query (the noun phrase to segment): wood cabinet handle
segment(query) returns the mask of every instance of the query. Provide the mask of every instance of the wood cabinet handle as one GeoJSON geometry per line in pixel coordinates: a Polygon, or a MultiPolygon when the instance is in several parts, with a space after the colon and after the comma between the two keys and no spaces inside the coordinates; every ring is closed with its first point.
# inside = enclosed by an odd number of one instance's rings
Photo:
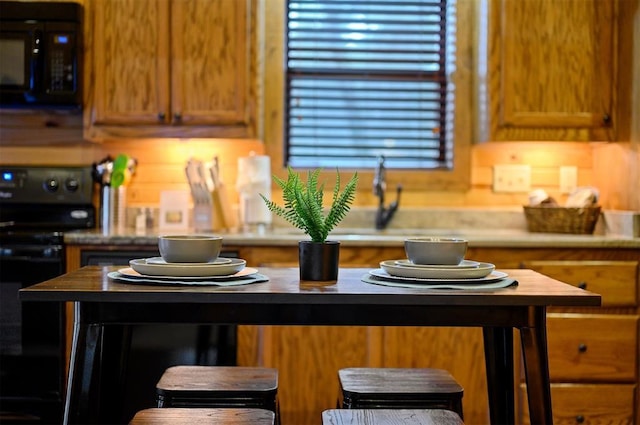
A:
{"type": "Polygon", "coordinates": [[[583,281],[581,282],[579,282],[577,286],[579,287],[577,288],[583,289],[583,290],[587,288],[587,283],[583,281]]]}
{"type": "Polygon", "coordinates": [[[585,419],[583,415],[577,415],[576,418],[576,422],[580,424],[583,423],[584,423],[585,419]]]}
{"type": "Polygon", "coordinates": [[[579,343],[578,350],[579,352],[583,353],[587,351],[587,345],[582,343],[580,345],[579,343]]]}
{"type": "Polygon", "coordinates": [[[174,121],[179,122],[183,121],[182,120],[182,116],[181,113],[176,112],[175,114],[174,112],[174,121]]]}
{"type": "Polygon", "coordinates": [[[166,116],[164,113],[160,112],[157,116],[159,121],[161,121],[161,122],[165,120],[166,116]]]}
{"type": "Polygon", "coordinates": [[[604,124],[609,124],[611,121],[611,116],[609,114],[605,113],[602,118],[604,124]]]}

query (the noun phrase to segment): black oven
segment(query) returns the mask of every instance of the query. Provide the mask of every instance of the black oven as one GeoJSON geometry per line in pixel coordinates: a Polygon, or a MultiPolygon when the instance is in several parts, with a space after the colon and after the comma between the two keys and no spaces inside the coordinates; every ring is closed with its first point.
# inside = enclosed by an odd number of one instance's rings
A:
{"type": "Polygon", "coordinates": [[[81,86],[80,77],[81,63],[82,7],[79,3],[7,1],[0,1],[0,104],[4,107],[21,107],[50,106],[79,108],[81,104],[81,86]]]}
{"type": "Polygon", "coordinates": [[[0,422],[13,421],[17,423],[28,419],[31,423],[41,420],[45,423],[56,423],[60,413],[64,358],[63,345],[63,313],[60,304],[21,303],[16,299],[19,289],[59,275],[64,272],[64,252],[60,235],[50,234],[50,240],[33,241],[29,235],[25,237],[11,232],[3,232],[0,246],[0,422]]]}
{"type": "Polygon", "coordinates": [[[91,203],[93,190],[90,167],[22,167],[0,166],[0,423],[56,424],[61,422],[65,364],[64,345],[65,322],[63,305],[56,303],[22,303],[18,297],[18,289],[64,274],[66,268],[63,231],[95,227],[95,210],[91,203]]]}

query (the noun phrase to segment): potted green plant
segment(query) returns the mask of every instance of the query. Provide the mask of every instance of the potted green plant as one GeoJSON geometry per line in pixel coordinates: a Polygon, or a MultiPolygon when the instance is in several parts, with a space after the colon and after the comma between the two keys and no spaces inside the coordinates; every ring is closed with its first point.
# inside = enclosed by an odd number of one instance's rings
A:
{"type": "Polygon", "coordinates": [[[312,239],[299,242],[299,263],[301,280],[318,281],[333,281],[337,279],[339,264],[339,241],[327,241],[330,232],[347,214],[355,197],[358,177],[357,171],[347,183],[341,193],[340,188],[340,175],[338,170],[329,212],[325,214],[323,203],[324,193],[324,183],[319,184],[320,169],[309,171],[306,182],[288,166],[288,176],[286,180],[274,175],[273,179],[282,190],[283,194],[284,205],[279,205],[261,195],[269,210],[301,230],[312,239]]]}

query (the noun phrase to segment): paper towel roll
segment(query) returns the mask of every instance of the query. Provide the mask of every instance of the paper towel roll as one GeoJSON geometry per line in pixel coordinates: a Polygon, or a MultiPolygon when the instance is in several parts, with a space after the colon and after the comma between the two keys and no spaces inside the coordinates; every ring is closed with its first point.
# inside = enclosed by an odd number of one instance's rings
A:
{"type": "Polygon", "coordinates": [[[252,156],[238,158],[238,176],[236,184],[236,188],[239,194],[239,211],[241,219],[244,224],[270,224],[272,220],[271,212],[269,211],[260,195],[261,194],[270,199],[271,195],[271,180],[270,157],[262,155],[250,155],[252,156]]]}

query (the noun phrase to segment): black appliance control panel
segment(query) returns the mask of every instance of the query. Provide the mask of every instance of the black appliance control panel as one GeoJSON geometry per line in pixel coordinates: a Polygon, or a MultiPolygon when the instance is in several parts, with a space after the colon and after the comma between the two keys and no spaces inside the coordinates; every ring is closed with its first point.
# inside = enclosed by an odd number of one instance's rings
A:
{"type": "Polygon", "coordinates": [[[83,204],[91,204],[93,196],[93,184],[91,167],[56,167],[14,166],[0,166],[0,204],[10,203],[15,204],[60,204],[64,205],[83,204]]]}

